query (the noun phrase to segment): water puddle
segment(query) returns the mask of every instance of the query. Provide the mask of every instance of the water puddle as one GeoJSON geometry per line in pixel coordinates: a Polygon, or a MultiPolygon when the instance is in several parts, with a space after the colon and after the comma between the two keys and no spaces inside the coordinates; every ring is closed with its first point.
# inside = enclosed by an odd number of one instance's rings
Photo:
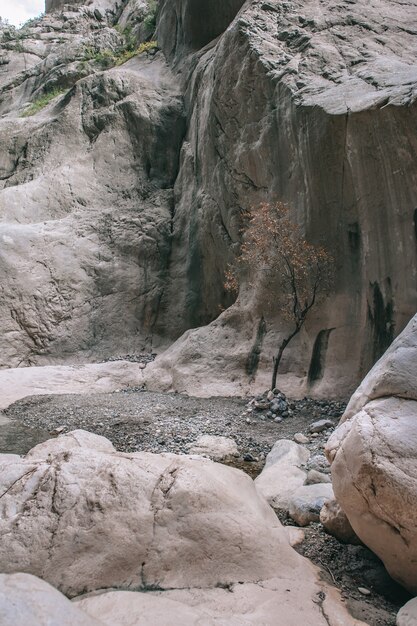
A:
{"type": "Polygon", "coordinates": [[[0,412],[0,453],[7,454],[14,454],[23,455],[36,445],[52,437],[46,430],[30,428],[18,421],[8,419],[5,415],[0,412]]]}

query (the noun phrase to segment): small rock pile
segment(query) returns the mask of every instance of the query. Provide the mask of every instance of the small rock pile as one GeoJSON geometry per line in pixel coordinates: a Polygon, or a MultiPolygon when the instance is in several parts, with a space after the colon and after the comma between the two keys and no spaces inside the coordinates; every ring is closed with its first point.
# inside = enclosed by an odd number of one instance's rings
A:
{"type": "Polygon", "coordinates": [[[272,420],[279,424],[284,419],[292,417],[297,412],[304,411],[308,412],[313,417],[328,417],[337,418],[341,416],[345,410],[346,404],[340,401],[324,400],[316,400],[306,397],[301,400],[289,400],[284,393],[277,388],[265,392],[255,396],[247,403],[245,411],[242,415],[246,420],[250,422],[251,417],[257,417],[263,420],[272,420]]]}

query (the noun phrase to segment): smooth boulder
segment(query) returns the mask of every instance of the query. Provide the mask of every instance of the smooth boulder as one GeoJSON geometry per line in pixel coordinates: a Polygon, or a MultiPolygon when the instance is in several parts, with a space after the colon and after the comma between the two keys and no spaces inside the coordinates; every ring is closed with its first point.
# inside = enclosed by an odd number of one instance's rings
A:
{"type": "Polygon", "coordinates": [[[381,558],[390,575],[413,593],[417,593],[417,519],[415,513],[417,509],[417,384],[417,315],[371,371],[353,396],[339,425],[330,438],[326,447],[326,453],[332,464],[332,479],[336,498],[345,512],[358,537],[381,558]]]}
{"type": "Polygon", "coordinates": [[[258,490],[267,500],[270,505],[277,511],[287,511],[289,506],[289,502],[292,495],[296,490],[304,485],[307,477],[307,472],[303,468],[308,460],[310,455],[309,450],[298,444],[290,440],[283,439],[276,442],[270,452],[267,456],[264,468],[260,475],[255,480],[255,485],[258,490]]]}
{"type": "Polygon", "coordinates": [[[80,431],[76,431],[36,446],[25,458],[0,456],[0,530],[2,537],[0,548],[0,572],[24,571],[42,577],[69,596],[108,587],[143,589],[199,586],[206,587],[238,581],[251,581],[269,578],[281,569],[295,567],[297,560],[275,515],[263,498],[259,496],[251,479],[242,472],[202,458],[164,454],[137,453],[127,454],[116,452],[104,438],[80,431]]]}

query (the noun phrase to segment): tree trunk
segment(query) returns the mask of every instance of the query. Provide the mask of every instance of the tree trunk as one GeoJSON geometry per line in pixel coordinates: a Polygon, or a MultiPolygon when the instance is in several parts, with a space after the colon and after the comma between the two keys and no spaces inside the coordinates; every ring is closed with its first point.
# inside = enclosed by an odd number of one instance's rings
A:
{"type": "Polygon", "coordinates": [[[283,353],[285,349],[295,335],[301,330],[302,324],[296,327],[294,331],[286,338],[281,342],[277,355],[274,359],[273,376],[272,374],[271,391],[276,387],[276,383],[277,379],[279,365],[282,358],[283,353]]]}

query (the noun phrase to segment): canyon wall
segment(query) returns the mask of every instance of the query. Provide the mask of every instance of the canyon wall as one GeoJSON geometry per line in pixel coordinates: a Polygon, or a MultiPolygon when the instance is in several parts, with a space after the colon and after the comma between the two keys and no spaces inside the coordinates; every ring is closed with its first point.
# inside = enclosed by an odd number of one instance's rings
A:
{"type": "Polygon", "coordinates": [[[333,293],[315,307],[303,331],[288,347],[280,368],[279,386],[295,395],[347,395],[416,311],[417,144],[413,132],[417,122],[414,18],[417,11],[412,2],[399,6],[390,3],[273,1],[160,1],[156,36],[162,53],[140,56],[119,67],[101,68],[96,57],[121,45],[118,24],[135,24],[146,16],[146,3],[132,0],[94,16],[94,4],[46,16],[17,47],[3,39],[4,74],[0,77],[0,134],[6,149],[0,188],[2,298],[2,366],[69,360],[88,360],[128,351],[169,347],[143,374],[148,386],[200,394],[240,393],[269,384],[272,357],[289,324],[265,306],[269,295],[244,283],[235,304],[223,288],[224,269],[238,251],[242,211],[264,200],[285,202],[311,242],[324,244],[335,257],[336,278],[333,293]],[[36,97],[54,86],[67,92],[31,118],[18,117],[36,97]]]}

